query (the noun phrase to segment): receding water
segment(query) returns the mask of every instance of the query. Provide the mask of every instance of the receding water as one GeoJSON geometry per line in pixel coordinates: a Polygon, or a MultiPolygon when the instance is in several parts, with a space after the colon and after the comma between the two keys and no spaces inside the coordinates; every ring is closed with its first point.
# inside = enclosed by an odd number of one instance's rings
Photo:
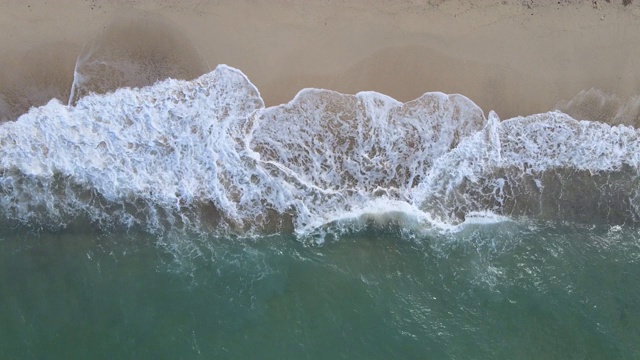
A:
{"type": "Polygon", "coordinates": [[[155,239],[144,235],[97,235],[58,233],[4,232],[0,245],[0,358],[299,358],[318,359],[322,358],[599,359],[631,359],[640,357],[640,234],[627,228],[585,228],[566,224],[552,225],[505,222],[491,225],[468,225],[456,234],[425,236],[409,239],[394,228],[375,228],[349,235],[321,246],[308,246],[289,237],[280,236],[256,240],[221,238],[176,238],[170,241],[191,242],[194,253],[172,253],[168,247],[153,246],[155,239]]]}

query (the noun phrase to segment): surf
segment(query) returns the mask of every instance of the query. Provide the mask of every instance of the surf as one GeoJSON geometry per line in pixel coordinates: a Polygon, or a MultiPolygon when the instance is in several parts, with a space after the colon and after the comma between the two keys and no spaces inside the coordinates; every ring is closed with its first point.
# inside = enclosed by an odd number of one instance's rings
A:
{"type": "Polygon", "coordinates": [[[86,96],[69,106],[55,99],[0,127],[0,212],[4,222],[58,230],[82,222],[100,230],[137,228],[158,235],[170,230],[250,236],[290,232],[302,238],[324,230],[330,224],[358,224],[353,219],[376,219],[390,216],[414,229],[449,229],[465,222],[468,215],[484,212],[513,218],[527,217],[613,224],[637,224],[640,199],[637,190],[640,147],[637,130],[630,126],[576,120],[558,111],[501,121],[493,111],[486,119],[481,108],[464,96],[431,92],[404,104],[380,93],[366,92],[349,95],[321,89],[304,89],[289,103],[266,108],[259,91],[241,71],[224,65],[190,82],[170,79],[143,88],[122,88],[107,94],[86,96]]]}

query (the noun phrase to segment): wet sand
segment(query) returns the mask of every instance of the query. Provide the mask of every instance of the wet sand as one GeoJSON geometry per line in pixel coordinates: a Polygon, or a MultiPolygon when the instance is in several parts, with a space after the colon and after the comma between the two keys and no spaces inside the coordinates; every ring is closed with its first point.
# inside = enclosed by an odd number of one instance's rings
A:
{"type": "Polygon", "coordinates": [[[222,63],[241,69],[260,90],[268,106],[288,101],[301,89],[307,87],[327,88],[347,93],[369,90],[379,91],[405,102],[429,91],[464,94],[487,111],[494,109],[503,118],[552,110],[560,102],[570,100],[581,91],[595,88],[623,98],[640,94],[640,1],[624,6],[621,0],[606,1],[438,0],[385,1],[381,0],[327,1],[280,0],[196,1],[102,1],[92,0],[32,1],[0,0],[0,120],[15,117],[31,106],[44,104],[52,96],[68,102],[76,59],[81,54],[96,76],[109,80],[93,87],[108,91],[110,87],[128,85],[139,86],[168,74],[186,78],[196,76],[222,63]],[[96,65],[106,58],[117,63],[141,76],[115,76],[96,65]]]}

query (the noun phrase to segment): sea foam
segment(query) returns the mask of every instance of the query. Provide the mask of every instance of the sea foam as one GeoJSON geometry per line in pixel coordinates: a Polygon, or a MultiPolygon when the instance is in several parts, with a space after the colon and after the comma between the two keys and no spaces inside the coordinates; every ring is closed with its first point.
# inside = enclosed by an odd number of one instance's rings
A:
{"type": "Polygon", "coordinates": [[[6,222],[53,229],[88,223],[100,229],[140,228],[155,234],[172,230],[245,235],[292,232],[302,237],[321,232],[330,224],[347,223],[355,227],[372,222],[421,229],[452,229],[479,214],[494,214],[483,218],[524,217],[624,224],[637,224],[640,197],[637,193],[640,148],[637,129],[576,120],[558,111],[501,121],[492,111],[487,120],[480,108],[464,96],[431,92],[404,104],[380,93],[368,92],[348,95],[320,89],[304,89],[288,104],[266,108],[257,88],[238,70],[222,65],[193,81],[166,80],[141,89],[124,88],[106,95],[88,95],[71,107],[54,100],[21,116],[17,121],[0,125],[0,215],[6,222]]]}

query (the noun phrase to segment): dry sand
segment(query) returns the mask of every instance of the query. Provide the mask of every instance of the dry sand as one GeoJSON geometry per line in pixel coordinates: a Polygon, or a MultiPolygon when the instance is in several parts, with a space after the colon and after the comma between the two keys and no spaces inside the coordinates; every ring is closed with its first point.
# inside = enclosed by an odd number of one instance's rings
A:
{"type": "Polygon", "coordinates": [[[551,110],[562,100],[569,100],[582,90],[597,88],[623,97],[640,94],[640,0],[624,7],[621,0],[599,1],[473,0],[315,0],[200,0],[115,1],[79,0],[44,1],[0,0],[0,106],[18,113],[53,96],[67,101],[76,59],[85,44],[109,37],[111,44],[100,47],[105,53],[132,39],[131,24],[152,24],[145,35],[133,42],[125,56],[174,61],[177,52],[187,68],[185,77],[196,76],[221,62],[241,69],[260,90],[268,106],[288,101],[303,87],[326,88],[348,93],[369,90],[379,91],[402,101],[410,100],[429,90],[465,94],[487,111],[493,109],[503,118],[551,110]],[[135,54],[140,44],[147,44],[154,49],[135,54]]]}

